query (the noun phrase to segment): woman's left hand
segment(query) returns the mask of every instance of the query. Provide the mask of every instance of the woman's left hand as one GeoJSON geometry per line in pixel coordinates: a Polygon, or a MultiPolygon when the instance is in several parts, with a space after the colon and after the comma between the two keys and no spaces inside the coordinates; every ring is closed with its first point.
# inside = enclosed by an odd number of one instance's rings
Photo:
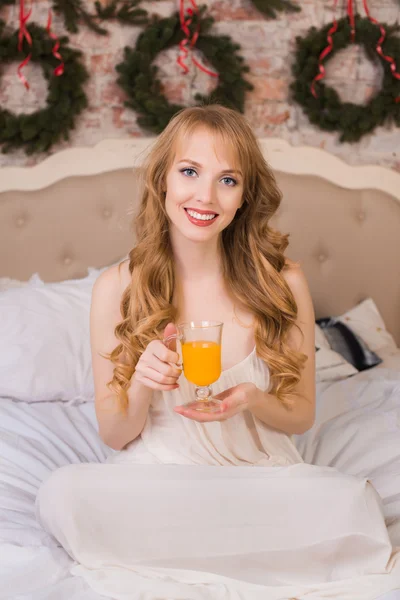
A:
{"type": "Polygon", "coordinates": [[[175,411],[185,417],[200,422],[224,421],[241,412],[250,408],[254,403],[260,391],[253,383],[246,382],[228,389],[223,392],[211,397],[221,401],[220,411],[210,413],[197,411],[193,409],[189,409],[184,406],[173,407],[175,411]]]}

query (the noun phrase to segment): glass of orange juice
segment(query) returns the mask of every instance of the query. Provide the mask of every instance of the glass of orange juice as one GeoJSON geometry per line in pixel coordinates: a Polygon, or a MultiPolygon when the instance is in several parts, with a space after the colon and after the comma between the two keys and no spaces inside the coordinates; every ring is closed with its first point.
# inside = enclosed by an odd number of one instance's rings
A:
{"type": "Polygon", "coordinates": [[[188,403],[184,406],[198,411],[207,412],[214,412],[219,411],[221,402],[211,397],[212,391],[211,384],[217,381],[221,374],[221,344],[223,323],[216,321],[191,321],[177,325],[178,333],[169,336],[162,341],[167,345],[173,339],[180,341],[182,354],[183,370],[186,379],[195,385],[195,400],[188,403]]]}

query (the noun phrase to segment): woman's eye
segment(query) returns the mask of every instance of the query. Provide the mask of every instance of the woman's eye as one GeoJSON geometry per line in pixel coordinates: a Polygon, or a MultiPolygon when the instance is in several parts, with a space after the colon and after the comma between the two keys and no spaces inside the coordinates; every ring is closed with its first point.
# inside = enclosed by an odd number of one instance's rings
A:
{"type": "Polygon", "coordinates": [[[184,168],[186,169],[182,169],[181,172],[184,173],[190,177],[193,175],[191,174],[196,174],[196,171],[194,169],[190,168],[184,168]]]}
{"type": "MultiPolygon", "coordinates": [[[[185,174],[186,176],[191,177],[192,177],[198,174],[197,173],[194,168],[185,168],[180,170],[180,172],[185,174]]],[[[236,185],[237,185],[237,181],[231,177],[224,177],[222,180],[223,182],[232,187],[236,185]]]]}
{"type": "Polygon", "coordinates": [[[231,186],[235,186],[237,183],[238,182],[234,179],[230,177],[224,177],[222,181],[226,182],[230,182],[228,184],[231,186]]]}

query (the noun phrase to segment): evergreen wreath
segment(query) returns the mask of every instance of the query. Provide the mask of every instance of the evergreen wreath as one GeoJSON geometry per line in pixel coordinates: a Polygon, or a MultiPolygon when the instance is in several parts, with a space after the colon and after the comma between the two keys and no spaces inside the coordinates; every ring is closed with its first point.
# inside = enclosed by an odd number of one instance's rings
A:
{"type": "Polygon", "coordinates": [[[292,12],[300,12],[301,10],[300,6],[294,3],[289,0],[250,0],[255,5],[256,9],[267,16],[267,17],[275,19],[277,18],[277,12],[283,12],[281,11],[292,12]]]}
{"type": "MultiPolygon", "coordinates": [[[[326,131],[339,132],[341,142],[357,142],[365,135],[371,133],[377,126],[393,123],[400,127],[400,102],[395,101],[400,95],[400,81],[393,76],[389,64],[375,51],[381,34],[379,26],[374,24],[368,19],[355,15],[355,42],[364,48],[369,59],[383,67],[383,81],[380,91],[371,98],[367,104],[361,105],[341,101],[337,92],[332,88],[321,82],[315,83],[316,99],[311,91],[312,82],[319,71],[319,56],[327,45],[327,35],[332,23],[319,30],[313,27],[304,38],[298,37],[296,41],[297,47],[295,61],[292,67],[294,80],[290,86],[294,100],[300,104],[311,123],[326,131]]],[[[338,20],[338,27],[333,36],[333,47],[323,64],[338,52],[351,44],[351,29],[348,17],[338,20]]],[[[393,34],[398,30],[400,26],[383,24],[386,31],[386,37],[382,47],[384,54],[392,57],[400,65],[400,38],[393,34]]]]}
{"type": "MultiPolygon", "coordinates": [[[[139,113],[137,121],[142,128],[158,134],[164,129],[174,114],[185,107],[169,103],[163,94],[161,82],[157,78],[158,68],[152,64],[157,55],[164,50],[178,45],[184,35],[182,31],[178,12],[170,17],[162,19],[154,17],[151,23],[138,37],[135,48],[125,47],[123,61],[115,67],[119,75],[117,82],[126,93],[128,98],[124,105],[139,113]]],[[[201,7],[198,20],[195,16],[189,28],[195,28],[199,23],[199,33],[196,46],[219,74],[217,87],[207,96],[196,94],[195,99],[199,104],[219,103],[243,113],[246,91],[254,89],[252,85],[243,78],[243,73],[248,72],[250,68],[243,64],[244,59],[236,54],[240,47],[229,36],[207,34],[215,19],[209,16],[202,18],[206,7],[201,7]]]]}
{"type": "Polygon", "coordinates": [[[33,23],[26,26],[33,40],[32,46],[27,45],[25,38],[22,52],[18,52],[18,30],[9,35],[5,31],[5,23],[0,20],[0,64],[19,61],[31,51],[31,61],[40,64],[48,83],[47,107],[29,114],[22,113],[17,115],[0,107],[0,142],[3,154],[17,148],[23,148],[28,155],[49,150],[51,146],[61,139],[68,140],[70,130],[74,128],[76,118],[87,105],[87,99],[82,87],[84,83],[88,78],[88,73],[79,60],[81,53],[67,46],[68,37],[60,37],[60,51],[65,66],[63,75],[57,77],[52,73],[59,63],[52,53],[54,42],[49,36],[47,30],[33,23]]]}

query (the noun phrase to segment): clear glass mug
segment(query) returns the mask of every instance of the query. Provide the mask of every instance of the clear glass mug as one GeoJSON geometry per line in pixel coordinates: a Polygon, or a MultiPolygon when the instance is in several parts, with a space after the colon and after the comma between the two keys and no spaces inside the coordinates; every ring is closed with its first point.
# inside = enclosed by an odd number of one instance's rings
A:
{"type": "Polygon", "coordinates": [[[162,341],[168,347],[170,340],[179,340],[181,345],[183,369],[186,379],[195,385],[195,400],[183,405],[188,408],[203,412],[219,412],[221,402],[211,397],[212,391],[211,384],[217,381],[221,374],[221,347],[223,323],[216,321],[191,321],[177,325],[178,333],[169,336],[162,341]]]}

